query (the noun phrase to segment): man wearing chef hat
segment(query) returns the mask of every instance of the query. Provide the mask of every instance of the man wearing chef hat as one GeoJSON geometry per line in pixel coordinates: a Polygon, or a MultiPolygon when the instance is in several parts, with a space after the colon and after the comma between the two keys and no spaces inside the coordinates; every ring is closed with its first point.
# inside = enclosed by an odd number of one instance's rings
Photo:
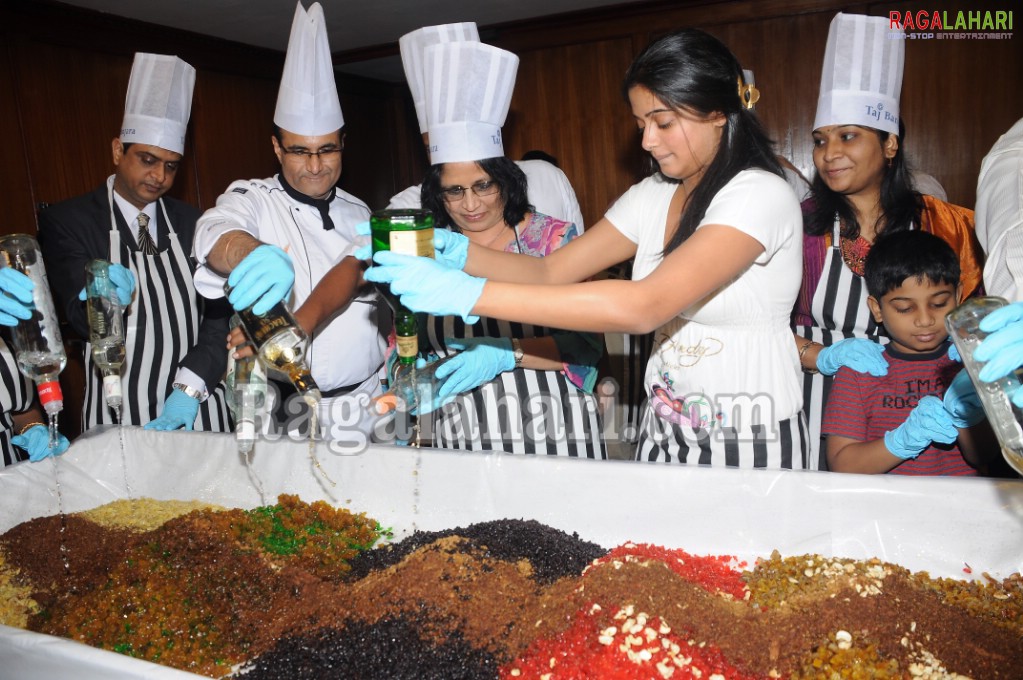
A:
{"type": "MultiPolygon", "coordinates": [[[[221,378],[227,365],[222,341],[228,329],[229,306],[200,298],[192,284],[193,263],[189,256],[199,210],[164,195],[172,186],[181,162],[196,70],[175,56],[137,53],[133,63],[120,135],[112,140],[113,175],[92,193],[53,205],[39,214],[39,239],[55,298],[74,331],[84,338],[90,337],[83,292],[86,262],[103,258],[113,263],[111,273],[124,309],[126,356],[122,377],[123,404],[120,422],[162,430],[185,428],[218,431],[228,430],[228,415],[221,378]]],[[[117,422],[115,414],[105,405],[102,378],[93,365],[90,346],[85,347],[86,387],[83,428],[117,422]]]]}
{"type": "MultiPolygon", "coordinates": [[[[429,46],[451,42],[480,42],[477,27],[473,22],[460,23],[422,27],[399,38],[399,46],[405,74],[411,92],[420,130],[428,150],[430,146],[426,112],[425,63],[425,51],[429,46]]],[[[583,220],[576,195],[565,173],[555,166],[543,160],[515,161],[526,175],[528,184],[528,199],[537,211],[576,224],[580,232],[584,229],[583,220]]],[[[414,185],[397,194],[391,198],[387,207],[393,209],[420,207],[421,185],[414,185]]]]}
{"type": "MultiPolygon", "coordinates": [[[[350,255],[354,248],[355,225],[368,220],[371,212],[363,201],[335,187],[341,175],[344,121],[337,93],[322,7],[316,2],[307,10],[297,4],[274,117],[273,149],[280,163],[280,173],[270,178],[236,181],[199,220],[194,247],[200,266],[195,275],[196,287],[208,296],[223,296],[225,280],[231,286],[230,302],[237,310],[252,306],[257,315],[283,299],[312,339],[307,355],[311,371],[324,396],[319,422],[326,426],[327,438],[362,445],[374,422],[368,399],[381,393],[380,375],[386,344],[387,312],[375,292],[360,295],[361,263],[350,255]]],[[[278,382],[277,415],[293,393],[288,382],[278,382]]]]}

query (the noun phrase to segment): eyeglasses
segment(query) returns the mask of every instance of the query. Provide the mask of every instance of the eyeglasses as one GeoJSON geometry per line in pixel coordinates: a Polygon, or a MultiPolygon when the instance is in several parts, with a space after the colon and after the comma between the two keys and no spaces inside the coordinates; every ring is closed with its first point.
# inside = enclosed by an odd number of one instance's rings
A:
{"type": "Polygon", "coordinates": [[[320,161],[332,160],[341,153],[343,147],[335,146],[327,146],[316,151],[312,151],[302,147],[282,148],[283,153],[287,156],[290,156],[303,162],[307,162],[310,158],[317,157],[320,161]]]}
{"type": "MultiPolygon", "coordinates": [[[[478,181],[469,187],[476,196],[480,197],[492,195],[498,192],[500,188],[499,184],[495,180],[478,181]]],[[[455,186],[440,190],[444,199],[448,203],[460,201],[464,198],[467,188],[460,186],[455,186]]]]}

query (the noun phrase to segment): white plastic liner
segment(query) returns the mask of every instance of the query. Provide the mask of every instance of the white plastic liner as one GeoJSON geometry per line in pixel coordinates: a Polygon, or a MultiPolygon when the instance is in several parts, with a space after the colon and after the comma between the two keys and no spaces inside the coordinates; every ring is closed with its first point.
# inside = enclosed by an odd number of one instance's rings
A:
{"type": "MultiPolygon", "coordinates": [[[[416,529],[439,530],[492,519],[515,518],[535,519],[610,548],[629,540],[680,548],[696,554],[728,554],[749,561],[778,549],[784,555],[808,553],[855,558],[875,557],[938,576],[966,578],[966,564],[975,576],[985,571],[998,578],[1023,569],[1023,481],[717,469],[615,461],[594,461],[460,453],[373,446],[360,455],[336,455],[321,444],[316,451],[324,471],[337,485],[332,487],[311,464],[307,442],[257,442],[251,465],[271,503],[279,493],[297,494],[306,501],[323,500],[370,515],[402,536],[416,529]]],[[[58,462],[23,463],[0,471],[0,533],[27,519],[58,513],[53,471],[59,474],[65,512],[77,512],[127,496],[126,479],[135,497],[207,501],[234,507],[250,508],[263,503],[231,435],[123,429],[127,466],[124,470],[118,429],[112,428],[83,435],[58,462]]],[[[10,679],[97,680],[200,677],[59,639],[0,626],[0,676],[10,679]]]]}

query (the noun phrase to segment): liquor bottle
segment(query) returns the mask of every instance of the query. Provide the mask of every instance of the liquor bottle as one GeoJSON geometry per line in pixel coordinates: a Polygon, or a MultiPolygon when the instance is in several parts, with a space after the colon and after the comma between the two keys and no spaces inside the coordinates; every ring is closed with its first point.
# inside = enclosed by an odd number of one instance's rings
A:
{"type": "Polygon", "coordinates": [[[1012,395],[1023,386],[1020,369],[993,382],[980,381],[979,374],[985,363],[974,359],[973,355],[979,343],[989,335],[980,329],[979,324],[990,313],[1009,304],[1004,298],[991,296],[971,298],[949,313],[945,320],[946,327],[979,396],[986,416],[997,437],[1004,458],[1018,472],[1023,474],[1023,412],[1012,403],[1012,395]]]}
{"type": "Polygon", "coordinates": [[[103,389],[105,400],[108,406],[116,411],[120,409],[122,402],[121,371],[126,355],[122,311],[115,287],[109,277],[110,261],[95,259],[86,264],[86,291],[87,314],[90,330],[90,343],[93,362],[99,369],[103,379],[103,389]]]}
{"type": "Polygon", "coordinates": [[[13,330],[12,339],[14,354],[20,370],[24,375],[35,382],[41,403],[51,421],[51,446],[56,436],[55,425],[56,416],[63,409],[63,399],[58,378],[67,361],[42,257],[37,242],[33,237],[22,234],[13,234],[0,238],[0,265],[15,268],[34,281],[32,318],[21,320],[13,330]]]}
{"type": "MultiPolygon", "coordinates": [[[[434,257],[433,228],[432,214],[424,210],[382,210],[372,213],[370,223],[373,252],[388,250],[397,253],[416,256],[434,257]]],[[[401,303],[397,296],[391,293],[388,286],[382,284],[379,289],[393,311],[398,358],[393,369],[414,367],[419,352],[418,343],[418,325],[415,314],[401,303]]]]}
{"type": "MultiPolygon", "coordinates": [[[[237,311],[237,315],[246,334],[253,344],[260,359],[269,370],[274,370],[284,373],[303,397],[320,400],[320,392],[305,361],[305,351],[308,344],[308,338],[296,321],[284,302],[280,301],[263,314],[258,315],[253,312],[251,307],[237,311]]],[[[230,287],[225,284],[225,291],[230,295],[230,287]]]]}
{"type": "Polygon", "coordinates": [[[227,401],[235,422],[236,441],[240,452],[247,453],[252,450],[257,436],[257,420],[261,417],[266,401],[266,376],[261,363],[255,356],[236,359],[229,355],[226,379],[227,401]]]}

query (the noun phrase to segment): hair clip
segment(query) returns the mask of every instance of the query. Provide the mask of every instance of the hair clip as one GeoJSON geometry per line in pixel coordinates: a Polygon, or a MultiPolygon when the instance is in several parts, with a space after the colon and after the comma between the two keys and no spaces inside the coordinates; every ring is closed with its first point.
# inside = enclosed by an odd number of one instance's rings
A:
{"type": "Polygon", "coordinates": [[[742,77],[737,77],[738,94],[742,104],[746,109],[751,110],[759,100],[760,96],[760,91],[752,85],[744,84],[742,77]]]}

